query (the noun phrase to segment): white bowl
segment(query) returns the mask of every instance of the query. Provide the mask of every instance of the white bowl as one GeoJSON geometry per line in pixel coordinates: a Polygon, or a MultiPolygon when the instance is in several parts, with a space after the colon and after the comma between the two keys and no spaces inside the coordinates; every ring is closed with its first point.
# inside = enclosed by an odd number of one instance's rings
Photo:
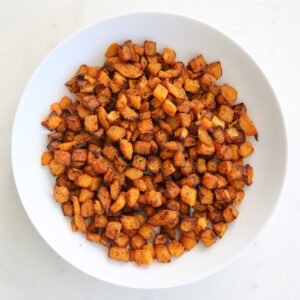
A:
{"type": "Polygon", "coordinates": [[[287,147],[284,123],[278,102],[270,85],[260,68],[256,64],[242,49],[225,35],[197,20],[172,14],[148,12],[123,15],[102,20],[87,27],[72,35],[55,48],[45,59],[32,76],[23,94],[16,113],[12,139],[12,159],[14,176],[19,195],[26,211],[34,226],[47,243],[62,257],[74,266],[90,275],[102,280],[119,285],[137,288],[158,288],[171,287],[199,280],[219,270],[239,256],[256,238],[270,217],[278,200],[285,176],[287,153],[287,147]],[[177,59],[185,62],[201,53],[208,62],[221,61],[224,73],[219,83],[227,83],[238,89],[238,102],[242,101],[247,105],[249,114],[258,128],[259,142],[254,142],[255,152],[248,161],[254,168],[254,184],[246,190],[246,195],[242,204],[238,207],[240,214],[238,219],[229,226],[228,231],[222,239],[209,248],[199,245],[178,259],[174,259],[168,264],[153,263],[150,267],[139,267],[132,263],[123,263],[110,260],[107,256],[107,247],[87,241],[84,235],[71,231],[69,218],[63,216],[60,205],[53,200],[54,179],[50,174],[49,168],[40,166],[40,157],[47,144],[46,130],[39,124],[49,112],[49,105],[67,93],[64,83],[75,73],[80,64],[103,65],[105,50],[111,42],[122,42],[129,39],[141,43],[145,40],[156,40],[159,51],[168,46],[177,52],[177,59]]]}

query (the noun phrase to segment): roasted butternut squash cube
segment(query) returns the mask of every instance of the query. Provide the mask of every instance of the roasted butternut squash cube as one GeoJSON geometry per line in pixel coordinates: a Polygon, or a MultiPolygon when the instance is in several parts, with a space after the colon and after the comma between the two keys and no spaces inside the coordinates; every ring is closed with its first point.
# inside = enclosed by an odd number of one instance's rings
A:
{"type": "Polygon", "coordinates": [[[139,250],[135,250],[134,255],[134,259],[137,265],[148,265],[152,264],[153,260],[153,256],[151,252],[152,251],[150,251],[146,249],[137,249],[139,250]]]}
{"type": "Polygon", "coordinates": [[[163,57],[164,63],[169,65],[173,65],[175,64],[176,52],[173,50],[169,48],[165,48],[163,51],[163,57]]]}
{"type": "Polygon", "coordinates": [[[238,216],[239,212],[236,210],[232,204],[230,204],[224,209],[223,214],[224,220],[228,223],[230,223],[235,220],[238,216]]]}
{"type": "Polygon", "coordinates": [[[238,93],[236,89],[227,84],[224,84],[220,89],[220,91],[217,97],[217,100],[219,104],[221,104],[232,105],[237,99],[237,97],[238,93]]]}
{"type": "Polygon", "coordinates": [[[226,231],[227,229],[227,223],[223,222],[219,222],[221,223],[217,223],[213,225],[213,229],[216,234],[217,234],[219,238],[223,238],[222,237],[226,231]]]}
{"type": "Polygon", "coordinates": [[[205,72],[210,74],[214,76],[217,80],[222,76],[222,70],[221,63],[219,62],[214,62],[208,65],[207,66],[205,70],[205,72]]]}
{"type": "Polygon", "coordinates": [[[182,235],[179,241],[183,246],[185,250],[190,250],[196,246],[198,242],[197,239],[191,237],[186,234],[182,234],[182,235]]]}
{"type": "Polygon", "coordinates": [[[129,261],[131,257],[131,253],[130,249],[120,247],[116,247],[114,246],[109,248],[108,256],[113,259],[116,260],[120,261],[127,262],[129,261]]]}
{"type": "Polygon", "coordinates": [[[148,240],[152,238],[155,233],[154,229],[153,228],[150,224],[144,223],[146,224],[143,224],[141,228],[140,228],[138,232],[140,236],[141,235],[145,240],[148,240]]]}
{"type": "Polygon", "coordinates": [[[248,141],[244,143],[239,146],[239,155],[244,158],[250,156],[254,151],[254,149],[251,143],[251,142],[248,141]]]}
{"type": "Polygon", "coordinates": [[[193,206],[195,205],[197,196],[196,189],[192,188],[187,185],[184,185],[181,190],[181,201],[189,205],[189,206],[193,206]]]}
{"type": "Polygon", "coordinates": [[[121,218],[121,222],[124,229],[129,230],[138,230],[140,228],[140,224],[137,218],[134,216],[123,215],[121,218]]]}
{"type": "Polygon", "coordinates": [[[201,72],[206,66],[206,62],[203,56],[204,55],[200,55],[190,61],[189,64],[191,67],[193,71],[193,72],[198,73],[196,72],[201,72]]]}
{"type": "Polygon", "coordinates": [[[149,56],[154,56],[156,53],[156,42],[151,41],[147,41],[147,39],[144,43],[144,50],[146,55],[149,56]]]}
{"type": "Polygon", "coordinates": [[[113,141],[117,141],[122,139],[126,134],[126,130],[124,128],[117,126],[112,126],[107,130],[106,134],[107,132],[108,137],[112,139],[113,141]]]}
{"type": "Polygon", "coordinates": [[[115,222],[113,220],[112,222],[108,222],[106,228],[105,232],[105,236],[112,240],[116,239],[121,230],[122,226],[123,225],[119,222],[115,222]]]}
{"type": "Polygon", "coordinates": [[[212,244],[216,242],[217,238],[214,232],[210,229],[206,229],[202,232],[201,237],[201,238],[206,247],[208,247],[212,245],[212,244]]]}
{"type": "Polygon", "coordinates": [[[61,122],[61,117],[57,115],[57,113],[56,112],[52,112],[42,121],[42,125],[47,128],[47,129],[51,131],[56,129],[60,124],[61,122]]]}
{"type": "Polygon", "coordinates": [[[166,263],[170,262],[170,254],[167,247],[164,245],[155,245],[154,247],[155,255],[156,259],[160,262],[162,263],[166,263]]]}
{"type": "Polygon", "coordinates": [[[176,240],[174,240],[168,245],[168,249],[170,254],[175,257],[180,257],[184,252],[184,248],[182,244],[176,240]]]}
{"type": "Polygon", "coordinates": [[[138,234],[135,234],[135,235],[131,237],[130,245],[133,250],[142,249],[145,244],[145,241],[143,237],[138,234]]]}

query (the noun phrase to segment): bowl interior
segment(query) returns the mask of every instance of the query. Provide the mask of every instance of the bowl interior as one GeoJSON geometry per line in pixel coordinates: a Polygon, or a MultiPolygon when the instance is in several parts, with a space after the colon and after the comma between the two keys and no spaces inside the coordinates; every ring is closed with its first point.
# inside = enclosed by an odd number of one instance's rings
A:
{"type": "Polygon", "coordinates": [[[62,43],[47,57],[36,71],[29,82],[20,102],[15,119],[12,142],[12,152],[13,170],[18,191],[25,209],[32,222],[43,238],[57,253],[77,268],[99,279],[120,285],[139,288],[157,288],[174,286],[198,280],[220,269],[240,254],[256,237],[272,213],[279,196],[284,177],[286,161],[286,143],[283,119],[275,96],[269,84],[260,69],[245,52],[232,41],[221,33],[198,21],[180,16],[158,13],[141,13],[114,17],[94,24],[74,34],[62,43]],[[227,83],[235,87],[239,91],[238,102],[244,102],[247,106],[249,114],[259,131],[259,142],[252,140],[256,151],[248,161],[254,168],[254,183],[250,188],[246,188],[245,199],[238,209],[240,213],[239,218],[229,226],[228,231],[222,239],[209,248],[199,245],[178,259],[173,259],[170,264],[155,263],[148,267],[139,267],[131,263],[121,263],[108,259],[106,247],[87,241],[84,235],[71,232],[70,219],[63,216],[60,206],[53,200],[53,190],[54,180],[48,168],[40,166],[40,156],[45,149],[47,142],[46,132],[40,124],[43,119],[49,112],[49,105],[68,93],[64,83],[71,78],[81,64],[103,65],[106,47],[113,42],[122,42],[129,39],[141,44],[145,40],[153,40],[157,42],[158,51],[168,46],[176,51],[178,59],[186,63],[192,58],[201,53],[208,62],[221,61],[224,74],[218,84],[227,83]]]}

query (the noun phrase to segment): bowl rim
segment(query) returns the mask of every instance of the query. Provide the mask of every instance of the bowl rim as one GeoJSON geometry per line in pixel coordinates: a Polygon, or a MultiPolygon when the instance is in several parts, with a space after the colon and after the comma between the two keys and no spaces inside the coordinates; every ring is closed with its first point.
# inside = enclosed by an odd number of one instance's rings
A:
{"type": "Polygon", "coordinates": [[[283,187],[285,186],[288,161],[288,146],[287,131],[283,113],[281,106],[275,91],[266,75],[253,57],[240,45],[225,33],[202,20],[201,19],[177,13],[162,11],[138,11],[114,14],[113,15],[96,20],[82,27],[66,37],[55,46],[42,60],[31,75],[18,102],[14,117],[11,138],[11,152],[10,150],[13,177],[18,195],[24,209],[31,223],[40,236],[53,251],[76,269],[94,278],[110,284],[129,288],[149,290],[177,287],[196,282],[209,277],[214,274],[224,269],[235,261],[250,248],[263,232],[270,221],[277,207],[282,194],[283,187]],[[180,283],[170,284],[158,287],[151,287],[135,286],[135,285],[107,279],[103,276],[99,277],[79,267],[60,253],[49,243],[47,239],[40,231],[37,225],[34,224],[29,212],[26,208],[21,196],[20,190],[15,176],[17,168],[14,157],[14,140],[16,128],[16,121],[18,117],[21,104],[24,100],[24,96],[35,76],[42,67],[49,57],[66,43],[74,37],[87,29],[110,20],[117,19],[121,17],[127,17],[134,16],[137,15],[153,15],[170,16],[197,22],[227,39],[245,55],[246,55],[249,59],[261,73],[271,91],[274,102],[278,109],[283,132],[283,138],[282,142],[283,148],[283,159],[282,180],[277,197],[274,200],[274,204],[263,224],[255,236],[249,240],[248,245],[241,250],[238,254],[221,266],[201,277],[198,277],[192,280],[182,280],[180,283]]]}

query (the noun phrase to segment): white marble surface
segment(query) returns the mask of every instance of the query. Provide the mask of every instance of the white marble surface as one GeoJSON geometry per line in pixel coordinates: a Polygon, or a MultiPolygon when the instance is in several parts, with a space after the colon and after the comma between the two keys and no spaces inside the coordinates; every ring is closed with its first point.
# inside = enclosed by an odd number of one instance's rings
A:
{"type": "Polygon", "coordinates": [[[149,1],[128,0],[100,1],[81,0],[71,1],[18,1],[0,1],[0,34],[1,38],[0,57],[0,89],[1,93],[0,128],[0,139],[1,143],[0,158],[0,299],[92,299],[175,299],[265,299],[300,299],[300,237],[299,154],[300,150],[299,127],[300,102],[298,89],[300,85],[300,36],[299,1],[278,0],[262,1],[199,1],[195,0],[149,1]],[[146,291],[121,288],[98,281],[75,269],[56,255],[41,238],[33,227],[24,211],[17,195],[11,171],[10,158],[10,143],[13,118],[21,94],[32,73],[48,52],[67,36],[82,27],[96,20],[117,13],[135,10],[160,10],[176,12],[198,18],[219,29],[236,41],[252,55],[265,72],[272,84],[279,98],[286,122],[289,142],[289,163],[286,181],[280,202],[270,222],[253,246],[249,249],[234,263],[220,272],[200,282],[182,287],[156,291],[146,291]]]}

